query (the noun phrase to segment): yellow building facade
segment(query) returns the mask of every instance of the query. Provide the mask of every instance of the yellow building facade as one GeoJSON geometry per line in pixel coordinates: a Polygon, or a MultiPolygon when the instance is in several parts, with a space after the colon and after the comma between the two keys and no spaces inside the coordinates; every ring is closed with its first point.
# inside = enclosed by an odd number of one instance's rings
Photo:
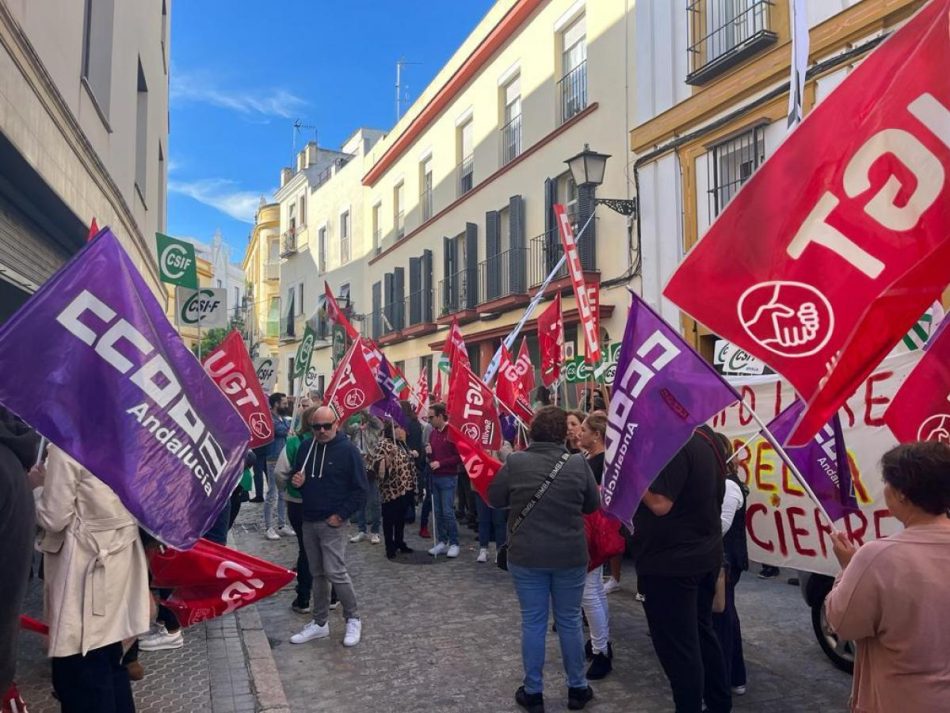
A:
{"type": "Polygon", "coordinates": [[[276,203],[265,203],[262,198],[242,263],[246,282],[246,292],[248,309],[245,318],[245,328],[251,353],[259,357],[276,357],[278,350],[280,303],[280,206],[276,203]]]}

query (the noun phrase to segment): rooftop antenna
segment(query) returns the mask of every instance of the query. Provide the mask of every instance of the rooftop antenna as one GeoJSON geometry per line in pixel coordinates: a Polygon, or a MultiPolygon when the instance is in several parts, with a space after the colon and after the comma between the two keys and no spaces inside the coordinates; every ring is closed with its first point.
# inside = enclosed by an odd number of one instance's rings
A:
{"type": "Polygon", "coordinates": [[[395,102],[396,121],[398,122],[402,114],[402,106],[403,98],[402,91],[403,87],[401,82],[402,68],[406,66],[422,64],[418,62],[410,62],[401,57],[396,64],[395,102]]]}
{"type": "Polygon", "coordinates": [[[296,158],[297,154],[296,147],[296,142],[301,129],[312,129],[314,133],[314,142],[317,143],[317,127],[313,125],[305,124],[298,118],[292,123],[292,157],[290,167],[296,171],[296,158]]]}

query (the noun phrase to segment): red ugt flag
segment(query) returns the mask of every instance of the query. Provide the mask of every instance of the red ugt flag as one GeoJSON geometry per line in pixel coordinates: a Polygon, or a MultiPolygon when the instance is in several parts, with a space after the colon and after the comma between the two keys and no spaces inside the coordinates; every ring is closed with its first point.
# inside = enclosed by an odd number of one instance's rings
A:
{"type": "Polygon", "coordinates": [[[356,340],[359,336],[359,332],[355,329],[339,306],[331,289],[328,283],[325,280],[325,297],[327,316],[330,321],[343,327],[347,335],[350,340],[356,340]]]}
{"type": "Polygon", "coordinates": [[[533,417],[533,412],[526,400],[526,395],[523,391],[521,376],[516,365],[512,363],[510,355],[506,347],[502,344],[501,351],[501,356],[496,384],[496,394],[499,400],[508,408],[510,412],[526,424],[530,422],[533,417]]]}
{"type": "Polygon", "coordinates": [[[561,306],[561,297],[559,292],[552,303],[539,315],[537,323],[539,347],[541,358],[541,378],[544,385],[549,386],[557,381],[560,377],[561,366],[563,362],[564,338],[564,329],[561,306]]]}
{"type": "Polygon", "coordinates": [[[790,382],[808,404],[788,443],[798,447],[809,441],[950,282],[950,84],[945,80],[950,57],[949,0],[934,0],[863,62],[800,125],[741,190],[672,277],[663,294],[711,330],[769,364],[790,382]]]}
{"type": "Polygon", "coordinates": [[[450,423],[480,447],[489,450],[498,450],[501,445],[501,429],[493,394],[484,383],[466,364],[457,363],[453,365],[447,406],[450,423]]]}
{"type": "Polygon", "coordinates": [[[942,329],[938,335],[930,342],[921,360],[910,373],[889,405],[883,416],[885,422],[900,442],[907,442],[932,440],[950,444],[950,330],[942,329]]]}
{"type": "Polygon", "coordinates": [[[274,426],[267,398],[258,379],[257,374],[240,333],[233,331],[202,361],[206,372],[231,402],[249,428],[251,435],[248,447],[255,448],[271,442],[274,437],[274,426]]]}
{"type": "Polygon", "coordinates": [[[527,344],[527,338],[522,340],[516,364],[517,371],[521,374],[523,393],[529,400],[536,385],[535,380],[534,366],[531,360],[527,344]]]}
{"type": "Polygon", "coordinates": [[[500,462],[491,456],[459,430],[450,423],[448,427],[449,440],[456,446],[472,485],[487,503],[488,498],[487,494],[488,488],[501,466],[500,462]]]}
{"type": "Polygon", "coordinates": [[[351,415],[367,408],[384,397],[383,393],[367,360],[363,349],[362,340],[357,339],[349,349],[334,373],[327,388],[327,403],[334,411],[339,421],[346,421],[351,415]]]}

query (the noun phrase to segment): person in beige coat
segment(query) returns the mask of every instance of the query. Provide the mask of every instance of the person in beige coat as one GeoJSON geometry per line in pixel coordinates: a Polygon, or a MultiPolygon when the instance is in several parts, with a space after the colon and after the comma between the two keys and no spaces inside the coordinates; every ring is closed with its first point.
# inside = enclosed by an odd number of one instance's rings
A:
{"type": "Polygon", "coordinates": [[[40,545],[44,555],[44,609],[49,628],[49,655],[52,660],[52,683],[64,713],[106,711],[125,713],[135,710],[128,675],[121,661],[123,654],[122,641],[142,634],[149,629],[149,598],[147,564],[136,522],[109,487],[54,445],[49,450],[44,488],[37,502],[37,521],[44,531],[40,545]]]}

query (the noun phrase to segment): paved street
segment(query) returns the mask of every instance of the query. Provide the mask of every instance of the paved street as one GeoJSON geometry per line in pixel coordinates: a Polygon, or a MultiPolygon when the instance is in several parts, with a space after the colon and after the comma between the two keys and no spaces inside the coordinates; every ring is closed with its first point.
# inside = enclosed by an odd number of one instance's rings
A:
{"type": "MultiPolygon", "coordinates": [[[[425,564],[392,563],[385,559],[383,546],[366,542],[348,546],[347,553],[363,616],[363,642],[353,650],[342,647],[343,624],[341,610],[331,612],[331,638],[297,646],[287,639],[309,619],[291,612],[292,588],[257,605],[292,712],[420,711],[515,712],[513,693],[520,683],[519,622],[516,600],[507,574],[488,564],[477,564],[474,533],[463,527],[463,553],[456,561],[442,559],[430,565],[431,558],[417,554],[425,564]]],[[[846,711],[851,678],[831,667],[813,639],[809,613],[796,588],[781,580],[762,581],[747,575],[737,590],[749,671],[749,693],[735,702],[736,711],[846,711]]],[[[612,635],[615,651],[614,674],[594,684],[597,700],[588,709],[605,713],[624,711],[668,711],[673,709],[668,687],[652,649],[643,612],[629,588],[610,595],[612,635]]],[[[239,548],[291,567],[297,546],[292,538],[274,542],[264,540],[255,518],[257,506],[246,506],[235,532],[239,548]]],[[[566,710],[566,693],[555,634],[549,634],[546,673],[546,704],[549,711],[566,710]]],[[[409,545],[421,549],[425,546],[413,525],[409,545]]],[[[632,577],[623,582],[632,587],[632,577]]]]}

